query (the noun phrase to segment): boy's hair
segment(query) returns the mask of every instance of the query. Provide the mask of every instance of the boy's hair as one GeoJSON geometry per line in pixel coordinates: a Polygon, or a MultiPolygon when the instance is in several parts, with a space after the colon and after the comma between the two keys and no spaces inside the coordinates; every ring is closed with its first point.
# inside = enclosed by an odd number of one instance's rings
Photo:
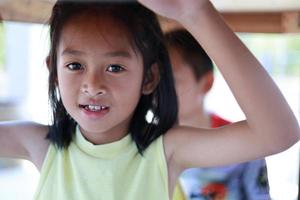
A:
{"type": "Polygon", "coordinates": [[[177,29],[179,30],[174,30],[169,32],[165,34],[165,38],[167,46],[171,48],[176,48],[174,49],[178,50],[184,61],[192,70],[197,80],[201,79],[201,77],[205,74],[210,71],[213,71],[213,63],[212,61],[206,53],[201,46],[191,34],[187,31],[183,29],[177,29]]]}
{"type": "Polygon", "coordinates": [[[47,138],[59,148],[67,148],[72,140],[77,123],[67,112],[59,95],[57,79],[57,49],[61,33],[64,26],[70,19],[83,13],[93,12],[93,16],[109,16],[126,27],[127,31],[131,37],[131,42],[134,48],[138,50],[142,55],[144,68],[144,81],[148,78],[151,66],[156,63],[159,68],[160,81],[154,92],[149,95],[142,95],[135,111],[129,127],[129,131],[137,146],[139,152],[141,153],[157,138],[164,133],[175,124],[177,120],[178,106],[170,62],[167,49],[164,43],[164,37],[156,17],[154,13],[141,5],[137,3],[125,3],[93,2],[86,3],[67,0],[69,1],[58,1],[54,6],[50,20],[50,33],[51,45],[48,59],[49,71],[49,96],[53,114],[53,123],[50,128],[47,138]],[[149,110],[153,111],[154,117],[151,123],[147,123],[146,115],[149,110]]]}

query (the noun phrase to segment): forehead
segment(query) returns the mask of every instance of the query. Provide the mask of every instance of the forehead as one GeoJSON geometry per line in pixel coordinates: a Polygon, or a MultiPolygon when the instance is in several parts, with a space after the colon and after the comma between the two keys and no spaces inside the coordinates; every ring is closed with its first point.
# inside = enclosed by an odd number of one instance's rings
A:
{"type": "Polygon", "coordinates": [[[103,48],[109,48],[122,50],[126,50],[130,51],[135,52],[135,48],[130,33],[125,25],[113,18],[105,15],[98,15],[86,13],[80,14],[82,15],[72,17],[68,20],[67,20],[62,29],[59,42],[59,47],[68,47],[75,48],[77,47],[82,48],[86,46],[90,48],[99,48],[99,46],[103,48]]]}

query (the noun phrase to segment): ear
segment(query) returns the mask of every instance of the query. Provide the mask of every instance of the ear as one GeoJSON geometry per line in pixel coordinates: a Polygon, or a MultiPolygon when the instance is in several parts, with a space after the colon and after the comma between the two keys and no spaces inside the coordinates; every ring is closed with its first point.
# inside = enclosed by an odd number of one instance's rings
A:
{"type": "Polygon", "coordinates": [[[205,75],[204,74],[201,78],[199,82],[200,82],[200,86],[202,93],[206,94],[212,87],[214,82],[214,76],[212,71],[207,72],[205,75]]]}
{"type": "Polygon", "coordinates": [[[145,78],[144,81],[142,88],[142,94],[147,95],[151,94],[154,91],[158,84],[160,80],[160,78],[159,69],[157,64],[153,64],[151,67],[151,68],[147,73],[145,78]]]}

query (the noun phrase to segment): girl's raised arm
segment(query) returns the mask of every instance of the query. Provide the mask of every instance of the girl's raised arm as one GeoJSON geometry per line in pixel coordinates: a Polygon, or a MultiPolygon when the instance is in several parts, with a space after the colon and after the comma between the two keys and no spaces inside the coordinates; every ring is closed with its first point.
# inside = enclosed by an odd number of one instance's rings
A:
{"type": "Polygon", "coordinates": [[[183,168],[222,165],[249,160],[280,152],[295,144],[299,139],[299,126],[295,117],[283,96],[268,74],[256,59],[224,22],[209,0],[138,0],[143,4],[163,16],[176,20],[184,26],[197,40],[209,55],[215,62],[228,84],[230,88],[246,117],[245,121],[235,123],[223,128],[208,131],[188,128],[176,128],[166,135],[165,139],[166,151],[167,157],[183,168]]]}
{"type": "Polygon", "coordinates": [[[0,157],[15,158],[19,158],[29,160],[33,162],[38,168],[40,168],[47,150],[48,144],[47,140],[45,138],[48,130],[47,126],[42,125],[30,122],[20,122],[13,121],[11,122],[0,122],[0,157]]]}

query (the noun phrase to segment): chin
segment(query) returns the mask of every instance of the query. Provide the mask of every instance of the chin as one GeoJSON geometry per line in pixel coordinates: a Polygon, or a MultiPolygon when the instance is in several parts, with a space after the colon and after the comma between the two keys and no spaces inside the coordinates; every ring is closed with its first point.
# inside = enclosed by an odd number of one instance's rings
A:
{"type": "Polygon", "coordinates": [[[94,133],[103,132],[105,131],[101,125],[100,127],[98,123],[97,125],[92,124],[88,124],[78,123],[81,129],[82,130],[86,132],[94,133]]]}

